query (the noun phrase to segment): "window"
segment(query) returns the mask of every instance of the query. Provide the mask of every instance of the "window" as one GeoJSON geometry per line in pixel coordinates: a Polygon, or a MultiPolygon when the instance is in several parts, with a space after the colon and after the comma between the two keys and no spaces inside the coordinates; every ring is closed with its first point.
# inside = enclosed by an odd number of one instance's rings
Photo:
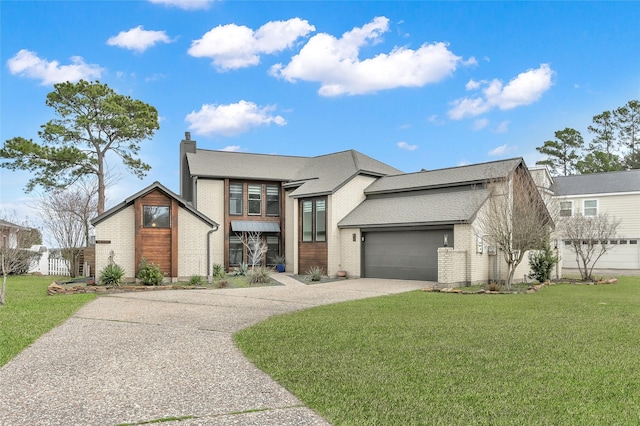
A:
{"type": "Polygon", "coordinates": [[[248,215],[261,215],[262,195],[262,185],[248,184],[248,215]]]}
{"type": "Polygon", "coordinates": [[[232,234],[229,238],[229,265],[238,265],[243,262],[243,245],[240,238],[232,234]]]}
{"type": "Polygon", "coordinates": [[[229,215],[243,215],[243,183],[231,183],[229,186],[229,215]]]}
{"type": "Polygon", "coordinates": [[[266,255],[267,261],[267,265],[276,265],[275,257],[280,254],[280,248],[279,239],[278,235],[266,235],[266,242],[268,250],[266,255]]]}
{"type": "Polygon", "coordinates": [[[563,217],[568,217],[572,216],[573,205],[573,201],[562,201],[558,204],[560,204],[560,216],[563,217]]]}
{"type": "Polygon", "coordinates": [[[170,206],[152,206],[144,205],[143,208],[143,227],[148,228],[170,228],[170,206]]]}
{"type": "Polygon", "coordinates": [[[597,216],[597,209],[598,207],[597,200],[585,200],[584,203],[584,215],[587,216],[597,216]]]}
{"type": "Polygon", "coordinates": [[[326,242],[326,199],[322,198],[322,199],[308,200],[302,201],[302,241],[305,242],[326,242]]]}
{"type": "Polygon", "coordinates": [[[279,187],[275,185],[266,185],[266,212],[267,216],[279,216],[280,212],[280,206],[279,187]]]}
{"type": "Polygon", "coordinates": [[[621,239],[619,242],[620,245],[625,245],[629,242],[627,240],[621,239]]]}
{"type": "Polygon", "coordinates": [[[636,245],[638,244],[638,240],[630,240],[629,243],[630,244],[636,245]]]}

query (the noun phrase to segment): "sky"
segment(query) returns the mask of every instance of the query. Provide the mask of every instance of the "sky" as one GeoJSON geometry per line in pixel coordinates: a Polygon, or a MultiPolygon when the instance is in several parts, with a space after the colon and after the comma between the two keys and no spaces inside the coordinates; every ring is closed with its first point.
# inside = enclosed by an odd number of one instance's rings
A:
{"type": "MultiPolygon", "coordinates": [[[[178,194],[179,146],[186,130],[202,149],[303,156],[313,156],[354,149],[408,173],[522,156],[530,167],[543,158],[534,149],[566,127],[576,128],[589,141],[588,127],[593,116],[640,98],[640,2],[550,2],[304,1],[161,0],[139,1],[0,1],[0,102],[0,137],[3,141],[19,136],[38,141],[39,127],[56,116],[44,101],[56,82],[85,80],[105,83],[116,91],[155,106],[161,123],[152,139],[142,142],[141,159],[153,167],[143,181],[126,172],[113,157],[108,166],[121,179],[107,191],[107,209],[157,180],[178,194]]],[[[0,211],[37,222],[30,195],[23,191],[30,174],[0,169],[0,211]]]]}

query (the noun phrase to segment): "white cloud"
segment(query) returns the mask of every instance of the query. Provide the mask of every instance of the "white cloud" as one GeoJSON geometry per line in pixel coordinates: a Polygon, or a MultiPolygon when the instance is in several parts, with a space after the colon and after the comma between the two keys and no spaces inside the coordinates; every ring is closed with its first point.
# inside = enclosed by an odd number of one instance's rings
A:
{"type": "Polygon", "coordinates": [[[221,149],[221,151],[234,152],[239,152],[241,147],[238,145],[230,145],[221,149]]]}
{"type": "Polygon", "coordinates": [[[23,49],[7,61],[8,68],[12,74],[41,80],[41,85],[50,85],[67,81],[76,82],[82,79],[90,80],[94,78],[99,78],[103,72],[103,68],[94,64],[86,64],[81,56],[71,56],[71,65],[60,65],[58,61],[50,61],[38,57],[36,53],[25,49],[23,49]]]}
{"type": "Polygon", "coordinates": [[[474,121],[474,123],[472,127],[472,130],[476,131],[480,130],[484,128],[489,124],[489,120],[485,118],[481,118],[483,119],[478,119],[474,121]]]}
{"type": "Polygon", "coordinates": [[[218,26],[204,34],[202,38],[194,41],[188,51],[191,56],[211,58],[215,66],[221,71],[246,67],[257,65],[260,61],[260,54],[271,54],[291,47],[295,41],[315,30],[314,26],[299,18],[295,18],[285,21],[270,21],[255,31],[248,27],[231,24],[218,26]]]}
{"type": "Polygon", "coordinates": [[[446,124],[444,120],[440,119],[438,115],[437,114],[433,114],[427,118],[427,121],[437,126],[441,126],[445,124],[446,124]]]}
{"type": "Polygon", "coordinates": [[[388,31],[388,19],[384,17],[377,17],[372,21],[362,27],[357,27],[345,33],[338,39],[330,34],[322,33],[314,35],[291,61],[285,66],[281,64],[274,65],[271,69],[271,74],[291,82],[299,80],[319,82],[321,86],[318,92],[321,96],[336,96],[346,94],[352,95],[363,94],[400,87],[421,87],[427,84],[438,82],[451,75],[462,59],[453,54],[445,43],[424,44],[416,50],[397,46],[388,53],[383,53],[371,58],[359,59],[360,49],[368,44],[374,45],[382,42],[382,34],[388,31]]]}
{"type": "Polygon", "coordinates": [[[508,121],[502,121],[498,126],[495,131],[497,133],[507,133],[508,131],[508,125],[511,123],[508,121]]]}
{"type": "Polygon", "coordinates": [[[397,143],[397,146],[401,149],[409,151],[415,151],[417,148],[418,150],[418,145],[411,145],[406,142],[402,141],[397,143]]]}
{"type": "Polygon", "coordinates": [[[504,144],[493,149],[487,154],[490,156],[501,156],[505,155],[510,152],[514,151],[517,148],[514,146],[509,146],[508,144],[504,144]]]}
{"type": "Polygon", "coordinates": [[[142,52],[160,42],[165,43],[170,43],[172,40],[167,35],[165,31],[160,31],[144,30],[143,26],[141,25],[126,31],[122,31],[116,36],[111,37],[107,40],[107,44],[111,46],[115,46],[139,52],[142,52]]]}
{"type": "Polygon", "coordinates": [[[286,124],[285,120],[282,116],[270,114],[274,107],[270,106],[264,107],[258,107],[255,103],[242,100],[237,103],[225,105],[208,104],[204,104],[199,111],[193,111],[185,117],[185,121],[190,123],[189,130],[193,130],[196,134],[207,135],[217,134],[225,136],[231,136],[246,132],[255,127],[272,124],[273,123],[282,126],[286,124]]]}
{"type": "Polygon", "coordinates": [[[485,81],[477,82],[472,80],[466,84],[467,90],[474,90],[484,86],[481,97],[469,98],[461,98],[452,102],[453,107],[448,113],[449,117],[454,120],[481,115],[495,108],[506,110],[536,102],[552,85],[552,77],[555,73],[548,64],[542,64],[539,68],[526,71],[520,74],[505,85],[497,78],[489,82],[485,81]]]}
{"type": "Polygon", "coordinates": [[[195,10],[208,9],[209,7],[216,0],[148,0],[152,3],[166,6],[175,7],[185,10],[195,10]]]}

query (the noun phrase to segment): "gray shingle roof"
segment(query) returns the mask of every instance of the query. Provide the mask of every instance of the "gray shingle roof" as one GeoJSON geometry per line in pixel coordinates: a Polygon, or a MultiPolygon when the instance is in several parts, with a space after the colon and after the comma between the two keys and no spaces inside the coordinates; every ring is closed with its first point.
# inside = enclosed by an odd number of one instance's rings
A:
{"type": "Polygon", "coordinates": [[[350,150],[314,157],[301,157],[261,154],[257,154],[204,150],[199,150],[195,153],[187,153],[190,174],[202,177],[240,179],[269,180],[289,182],[291,186],[297,188],[291,193],[291,197],[298,197],[333,193],[354,176],[362,173],[378,176],[401,173],[401,171],[356,151],[350,150]]]}
{"type": "Polygon", "coordinates": [[[552,188],[556,196],[565,196],[587,194],[598,194],[624,192],[640,192],[640,169],[626,171],[590,174],[558,177],[553,177],[554,183],[552,188]]]}
{"type": "Polygon", "coordinates": [[[488,179],[493,179],[505,177],[516,168],[519,164],[524,161],[520,158],[510,159],[478,164],[435,170],[391,176],[386,176],[377,180],[366,189],[365,194],[370,194],[394,192],[443,187],[448,187],[478,182],[482,182],[488,179]]]}
{"type": "Polygon", "coordinates": [[[490,191],[486,189],[477,190],[446,192],[416,195],[407,195],[402,197],[368,198],[338,223],[338,227],[363,227],[417,225],[422,224],[429,225],[459,223],[468,223],[472,221],[480,208],[490,195],[490,191]]]}

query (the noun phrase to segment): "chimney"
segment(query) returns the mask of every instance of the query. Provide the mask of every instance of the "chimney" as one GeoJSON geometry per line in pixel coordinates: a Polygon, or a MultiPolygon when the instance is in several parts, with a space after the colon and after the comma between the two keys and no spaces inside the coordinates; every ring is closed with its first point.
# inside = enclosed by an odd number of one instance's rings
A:
{"type": "Polygon", "coordinates": [[[189,141],[190,139],[191,141],[191,137],[190,132],[186,131],[185,132],[185,140],[189,141]]]}
{"type": "Polygon", "coordinates": [[[196,147],[196,141],[191,139],[190,132],[185,132],[185,139],[182,140],[180,144],[180,156],[179,160],[180,168],[180,196],[193,204],[194,202],[194,197],[191,174],[189,169],[189,165],[187,161],[187,153],[191,153],[195,154],[197,150],[196,147]]]}

